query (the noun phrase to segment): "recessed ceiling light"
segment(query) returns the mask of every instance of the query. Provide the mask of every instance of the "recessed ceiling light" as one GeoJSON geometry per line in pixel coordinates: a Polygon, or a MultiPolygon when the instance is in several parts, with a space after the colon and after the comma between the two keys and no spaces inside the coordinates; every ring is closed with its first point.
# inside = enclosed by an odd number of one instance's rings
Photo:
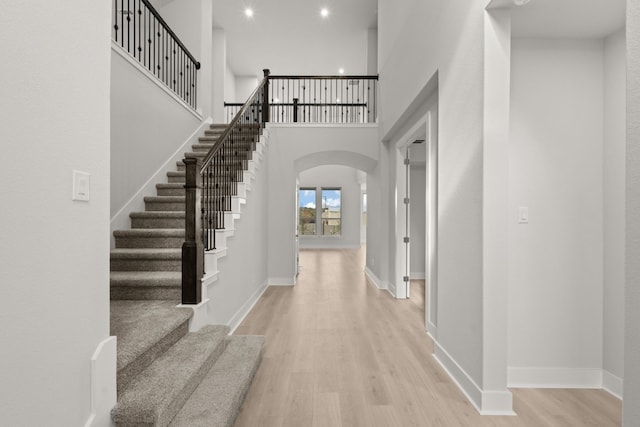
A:
{"type": "Polygon", "coordinates": [[[326,7],[321,9],[320,13],[323,18],[327,18],[329,15],[329,11],[326,7]]]}
{"type": "Polygon", "coordinates": [[[530,0],[513,0],[513,3],[517,6],[522,6],[530,2],[530,0]]]}
{"type": "Polygon", "coordinates": [[[340,68],[339,70],[339,74],[341,74],[341,75],[345,73],[345,72],[344,68],[340,68]]]}
{"type": "Polygon", "coordinates": [[[253,9],[249,8],[246,8],[244,12],[246,17],[250,18],[253,17],[254,13],[253,9]]]}

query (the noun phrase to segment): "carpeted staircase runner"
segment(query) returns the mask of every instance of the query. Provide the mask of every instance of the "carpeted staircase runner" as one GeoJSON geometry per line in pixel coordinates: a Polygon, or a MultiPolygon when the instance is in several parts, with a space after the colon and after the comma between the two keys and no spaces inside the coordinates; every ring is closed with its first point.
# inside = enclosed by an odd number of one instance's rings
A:
{"type": "MultiPolygon", "coordinates": [[[[229,336],[229,327],[219,325],[209,325],[196,332],[188,332],[192,309],[179,307],[181,287],[181,247],[184,240],[184,169],[179,162],[176,171],[167,173],[168,183],[157,185],[157,196],[145,198],[146,211],[130,214],[132,229],[114,231],[116,246],[111,253],[111,334],[117,336],[118,344],[117,375],[118,402],[112,411],[112,418],[117,426],[232,426],[260,362],[264,338],[257,336],[229,336]]],[[[224,125],[212,125],[188,156],[203,157],[224,130],[224,125]]],[[[257,142],[253,141],[245,148],[249,160],[257,142]]]]}

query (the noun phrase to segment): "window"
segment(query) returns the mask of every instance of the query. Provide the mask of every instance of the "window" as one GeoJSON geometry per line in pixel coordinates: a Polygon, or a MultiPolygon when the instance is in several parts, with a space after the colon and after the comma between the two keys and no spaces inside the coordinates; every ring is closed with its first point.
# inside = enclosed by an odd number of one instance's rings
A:
{"type": "Polygon", "coordinates": [[[341,189],[328,189],[322,188],[322,236],[341,236],[341,189]]]}
{"type": "Polygon", "coordinates": [[[300,187],[298,197],[299,202],[298,205],[298,232],[300,236],[341,236],[341,188],[321,188],[319,192],[315,187],[300,187]],[[317,209],[318,205],[322,209],[317,209]],[[320,227],[316,226],[319,222],[320,227]]]}
{"type": "Polygon", "coordinates": [[[306,236],[316,236],[316,218],[317,214],[316,209],[316,188],[300,188],[299,193],[299,235],[306,236]]]}

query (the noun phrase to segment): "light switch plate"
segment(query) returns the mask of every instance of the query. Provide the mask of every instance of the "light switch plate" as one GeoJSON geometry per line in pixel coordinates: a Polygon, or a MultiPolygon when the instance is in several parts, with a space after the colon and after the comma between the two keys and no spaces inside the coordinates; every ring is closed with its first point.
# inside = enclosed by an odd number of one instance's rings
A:
{"type": "Polygon", "coordinates": [[[85,172],[73,170],[73,185],[72,200],[77,201],[84,201],[88,202],[90,199],[91,175],[85,172]]]}
{"type": "Polygon", "coordinates": [[[518,223],[521,224],[528,224],[529,222],[529,216],[528,207],[519,207],[518,210],[518,223]]]}

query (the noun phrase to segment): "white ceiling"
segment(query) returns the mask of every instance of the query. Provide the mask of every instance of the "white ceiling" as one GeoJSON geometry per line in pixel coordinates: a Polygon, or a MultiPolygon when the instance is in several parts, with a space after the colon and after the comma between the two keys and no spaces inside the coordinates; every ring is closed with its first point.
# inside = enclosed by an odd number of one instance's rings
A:
{"type": "Polygon", "coordinates": [[[227,60],[233,72],[239,76],[262,76],[262,68],[269,68],[273,74],[330,75],[338,73],[339,68],[344,68],[346,74],[366,74],[367,29],[377,27],[377,0],[214,0],[214,26],[225,30],[227,46],[227,60]],[[246,18],[243,11],[248,5],[254,9],[254,18],[246,18]],[[329,19],[321,19],[320,14],[321,7],[327,7],[330,11],[329,19]]]}
{"type": "Polygon", "coordinates": [[[514,6],[511,0],[492,0],[491,7],[511,7],[512,15],[512,37],[576,38],[602,38],[616,31],[624,26],[625,16],[626,0],[532,0],[524,6],[514,6]]]}

